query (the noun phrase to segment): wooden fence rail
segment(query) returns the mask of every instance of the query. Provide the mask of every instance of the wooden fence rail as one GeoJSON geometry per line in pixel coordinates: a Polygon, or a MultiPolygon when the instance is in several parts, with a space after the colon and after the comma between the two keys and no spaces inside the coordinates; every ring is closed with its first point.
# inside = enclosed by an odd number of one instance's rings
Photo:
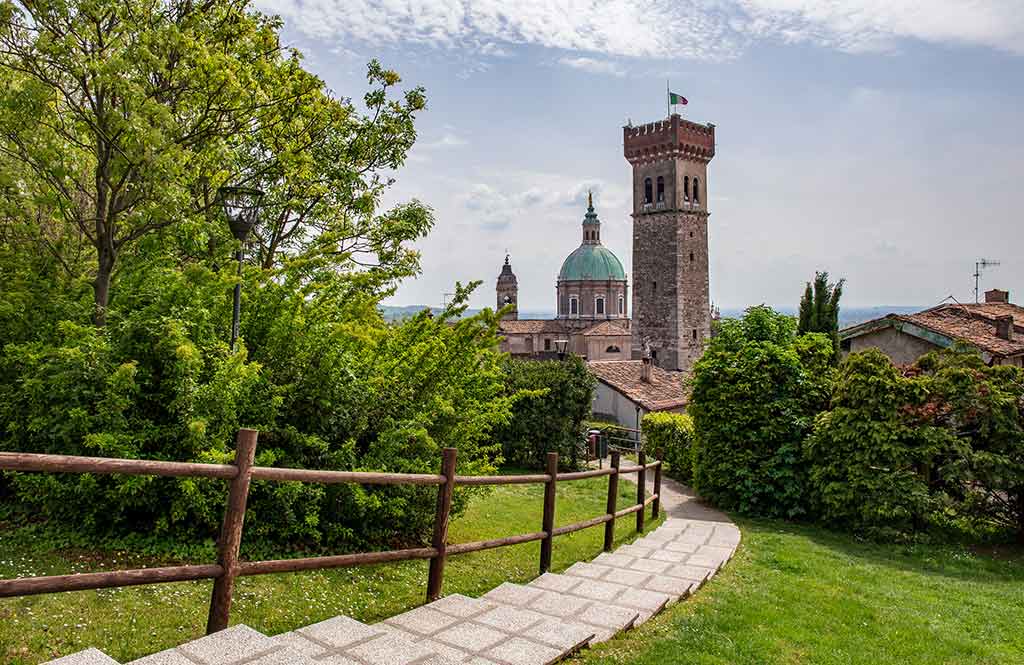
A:
{"type": "Polygon", "coordinates": [[[435,600],[441,595],[446,557],[541,540],[539,569],[542,574],[550,569],[554,537],[605,524],[604,549],[611,550],[616,519],[636,512],[637,531],[643,531],[645,508],[653,503],[652,518],[659,517],[662,461],[647,463],[641,451],[638,465],[621,468],[619,452],[613,452],[610,468],[558,474],[558,453],[547,453],[545,474],[490,476],[460,476],[455,474],[457,451],[453,448],[443,449],[439,475],[313,470],[253,466],[258,432],[243,428],[237,435],[234,464],[227,465],[0,452],[0,471],[63,473],[79,473],[219,478],[229,481],[227,504],[217,545],[217,563],[0,580],[0,597],[6,597],[207,579],[214,580],[207,624],[208,634],[228,627],[235,578],[243,576],[377,564],[416,559],[429,559],[427,601],[435,600]],[[250,485],[253,480],[280,482],[353,483],[368,485],[438,485],[433,534],[430,547],[267,561],[239,561],[239,554],[250,485]],[[524,484],[545,484],[541,531],[467,543],[447,544],[453,490],[457,486],[524,484]],[[603,476],[609,477],[606,513],[593,518],[555,528],[556,483],[603,476]],[[638,473],[637,503],[617,511],[619,475],[638,473]],[[644,486],[647,469],[654,469],[654,495],[645,498],[644,486]]]}

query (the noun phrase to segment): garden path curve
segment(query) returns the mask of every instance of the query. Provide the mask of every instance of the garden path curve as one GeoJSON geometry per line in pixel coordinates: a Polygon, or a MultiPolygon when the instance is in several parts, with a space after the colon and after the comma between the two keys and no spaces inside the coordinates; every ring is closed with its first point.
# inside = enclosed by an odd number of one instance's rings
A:
{"type": "MultiPolygon", "coordinates": [[[[687,598],[730,559],[740,541],[740,530],[723,514],[702,504],[689,489],[666,478],[662,484],[661,505],[668,517],[662,525],[641,538],[610,553],[602,553],[590,562],[577,562],[561,574],[547,573],[524,585],[504,583],[478,599],[454,594],[369,626],[342,615],[271,638],[243,624],[134,661],[130,665],[549,665],[593,643],[603,641],[650,618],[669,604],[687,598]]],[[[52,661],[47,665],[120,665],[95,648],[52,661]]]]}

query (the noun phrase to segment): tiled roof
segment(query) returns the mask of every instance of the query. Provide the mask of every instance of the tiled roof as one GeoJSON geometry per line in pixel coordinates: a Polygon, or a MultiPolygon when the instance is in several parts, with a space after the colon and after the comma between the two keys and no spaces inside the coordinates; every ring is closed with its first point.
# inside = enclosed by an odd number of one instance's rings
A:
{"type": "Polygon", "coordinates": [[[613,320],[605,320],[583,331],[583,336],[603,336],[630,335],[630,331],[628,327],[628,320],[624,320],[625,322],[613,320]]]}
{"type": "Polygon", "coordinates": [[[967,342],[986,352],[1005,357],[1024,353],[1024,308],[1006,303],[986,303],[967,305],[943,305],[910,315],[897,315],[896,318],[916,324],[954,339],[967,342]],[[1012,341],[1001,338],[996,333],[995,317],[1006,314],[1014,315],[1014,337],[1012,341]]]}
{"type": "Polygon", "coordinates": [[[506,319],[499,322],[499,330],[504,333],[534,334],[545,333],[564,333],[568,331],[562,321],[555,319],[524,319],[514,320],[506,319]]]}
{"type": "Polygon", "coordinates": [[[974,304],[945,304],[912,314],[892,314],[848,328],[840,333],[843,338],[855,337],[900,322],[909,323],[949,339],[963,341],[973,345],[983,351],[996,356],[1007,357],[1024,353],[1024,308],[1010,303],[978,303],[974,304]],[[1013,341],[1000,338],[996,332],[996,317],[1011,315],[1014,319],[1014,337],[1013,341]]]}
{"type": "Polygon", "coordinates": [[[651,366],[651,382],[641,381],[641,372],[642,360],[631,361],[593,361],[587,363],[588,367],[598,379],[648,411],[668,410],[686,405],[688,401],[688,396],[683,386],[684,372],[666,370],[655,366],[651,366]]]}

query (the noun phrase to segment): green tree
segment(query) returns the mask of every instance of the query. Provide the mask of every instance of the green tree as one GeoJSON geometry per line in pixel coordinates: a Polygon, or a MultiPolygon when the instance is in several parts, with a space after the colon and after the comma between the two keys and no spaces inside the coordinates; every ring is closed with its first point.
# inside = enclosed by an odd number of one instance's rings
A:
{"type": "Polygon", "coordinates": [[[816,272],[814,281],[807,283],[800,303],[797,332],[802,335],[808,333],[824,333],[832,339],[834,348],[834,358],[838,359],[839,349],[839,342],[838,338],[840,305],[845,279],[830,284],[828,272],[816,272]]]}
{"type": "Polygon", "coordinates": [[[956,511],[988,532],[993,528],[1014,533],[1019,543],[1024,543],[1024,370],[1009,366],[987,366],[975,349],[962,345],[934,352],[919,359],[917,366],[927,381],[931,398],[924,413],[937,425],[946,428],[959,444],[956,451],[938,471],[942,486],[956,511]]]}
{"type": "Polygon", "coordinates": [[[749,308],[742,319],[722,321],[721,329],[694,368],[692,397],[688,412],[694,420],[694,489],[721,508],[752,514],[794,516],[807,513],[806,486],[802,447],[816,414],[827,405],[831,375],[831,344],[822,334],[796,335],[796,320],[763,306],[749,308]]]}
{"type": "Polygon", "coordinates": [[[515,400],[511,418],[506,425],[495,430],[495,439],[501,443],[505,461],[529,468],[544,469],[546,452],[559,452],[561,464],[566,468],[573,467],[578,463],[578,449],[584,440],[585,421],[589,417],[596,380],[579,357],[570,354],[563,362],[521,360],[508,357],[503,361],[506,396],[515,400]]]}
{"type": "Polygon", "coordinates": [[[928,516],[939,505],[931,481],[931,470],[955,450],[955,440],[946,429],[937,424],[927,383],[918,378],[902,376],[885,355],[874,348],[861,353],[852,354],[841,363],[829,410],[818,416],[806,447],[812,493],[820,517],[829,523],[882,536],[905,534],[923,527],[928,516]]]}

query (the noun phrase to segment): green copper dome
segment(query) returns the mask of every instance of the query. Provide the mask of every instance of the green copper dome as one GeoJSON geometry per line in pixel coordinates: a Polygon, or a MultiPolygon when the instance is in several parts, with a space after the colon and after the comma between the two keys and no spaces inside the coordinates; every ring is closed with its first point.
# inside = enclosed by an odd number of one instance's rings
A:
{"type": "Polygon", "coordinates": [[[563,263],[558,276],[559,281],[585,281],[626,280],[625,272],[619,260],[610,250],[599,244],[583,244],[571,253],[563,263]]]}

